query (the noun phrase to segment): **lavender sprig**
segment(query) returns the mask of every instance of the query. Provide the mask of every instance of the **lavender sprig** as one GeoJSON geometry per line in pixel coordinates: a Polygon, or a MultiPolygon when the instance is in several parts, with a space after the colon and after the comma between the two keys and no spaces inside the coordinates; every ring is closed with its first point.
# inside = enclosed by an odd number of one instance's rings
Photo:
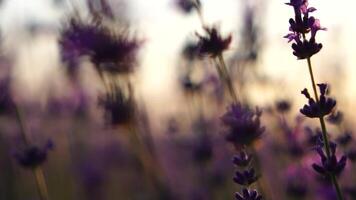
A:
{"type": "MultiPolygon", "coordinates": [[[[336,101],[325,96],[327,87],[326,84],[318,84],[321,95],[319,96],[317,91],[311,64],[311,57],[320,51],[322,47],[322,44],[316,42],[316,33],[320,30],[325,30],[327,29],[320,26],[320,20],[308,15],[316,10],[314,7],[309,7],[308,0],[291,0],[286,4],[293,7],[295,15],[295,17],[289,20],[290,25],[289,29],[290,33],[283,37],[288,38],[288,42],[294,41],[292,45],[293,53],[298,59],[307,59],[308,67],[314,93],[314,99],[310,97],[309,93],[306,89],[301,92],[309,99],[308,105],[306,105],[300,110],[302,114],[310,118],[319,118],[322,131],[323,142],[326,154],[319,149],[319,154],[322,159],[323,167],[314,164],[314,169],[318,169],[319,172],[324,171],[327,164],[329,168],[330,161],[334,163],[333,167],[337,166],[334,162],[336,158],[333,150],[330,146],[329,140],[324,119],[325,116],[331,113],[336,104],[336,101]],[[306,35],[306,34],[311,33],[308,40],[306,35]]],[[[343,200],[344,199],[338,183],[336,177],[335,171],[331,171],[329,170],[327,174],[331,179],[336,191],[339,200],[343,200]]],[[[346,159],[341,159],[339,167],[346,164],[346,159]]]]}

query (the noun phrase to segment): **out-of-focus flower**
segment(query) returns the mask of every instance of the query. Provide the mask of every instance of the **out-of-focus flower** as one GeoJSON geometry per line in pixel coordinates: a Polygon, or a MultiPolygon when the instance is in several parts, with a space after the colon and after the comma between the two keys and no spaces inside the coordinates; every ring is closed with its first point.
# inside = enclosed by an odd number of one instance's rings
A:
{"type": "Polygon", "coordinates": [[[252,159],[252,156],[247,155],[245,151],[241,151],[239,155],[235,155],[233,158],[233,162],[235,166],[242,167],[247,167],[250,163],[252,159]]]}
{"type": "Polygon", "coordinates": [[[227,50],[232,40],[232,35],[227,36],[229,37],[223,38],[215,27],[210,28],[206,27],[205,31],[207,34],[207,36],[202,36],[198,34],[197,35],[199,38],[198,47],[199,45],[199,54],[202,55],[206,55],[211,57],[215,57],[223,53],[223,51],[227,50]]]}
{"type": "Polygon", "coordinates": [[[183,12],[188,14],[190,13],[195,9],[199,9],[201,8],[201,4],[200,0],[175,0],[175,4],[179,10],[180,9],[183,12]]]}
{"type": "Polygon", "coordinates": [[[340,124],[343,120],[344,116],[342,112],[338,111],[337,112],[333,112],[332,114],[328,116],[327,121],[332,124],[339,125],[340,125],[340,124]]]}
{"type": "Polygon", "coordinates": [[[116,125],[125,124],[131,121],[134,116],[134,103],[132,98],[131,97],[127,98],[119,88],[115,89],[110,93],[108,93],[103,97],[99,97],[99,106],[101,106],[104,108],[105,112],[106,119],[113,125],[116,125]]]}
{"type": "Polygon", "coordinates": [[[47,159],[47,157],[48,151],[53,149],[53,143],[50,139],[45,145],[41,147],[33,145],[28,146],[23,149],[18,151],[14,153],[14,156],[19,164],[23,167],[26,168],[34,168],[44,163],[47,159]]]}
{"type": "Polygon", "coordinates": [[[246,188],[245,187],[242,191],[242,193],[235,193],[235,199],[238,200],[262,200],[262,196],[258,194],[259,193],[255,190],[250,190],[246,188]]]}
{"type": "Polygon", "coordinates": [[[308,104],[303,107],[300,111],[303,114],[308,117],[313,118],[321,118],[331,113],[334,108],[336,104],[336,102],[334,99],[327,97],[326,98],[327,86],[326,84],[318,84],[319,90],[320,90],[320,94],[319,101],[315,101],[310,95],[307,89],[305,89],[301,92],[308,100],[308,104]]]}
{"type": "Polygon", "coordinates": [[[336,142],[342,146],[344,146],[344,147],[351,143],[353,141],[352,132],[346,131],[344,133],[336,138],[336,142]]]}
{"type": "Polygon", "coordinates": [[[204,163],[210,160],[212,160],[211,159],[213,155],[213,146],[211,141],[208,135],[204,134],[205,135],[200,136],[197,142],[195,143],[193,151],[194,160],[199,163],[204,163]]]}
{"type": "Polygon", "coordinates": [[[236,170],[235,175],[233,179],[237,184],[245,186],[248,186],[252,184],[258,180],[258,176],[256,174],[254,169],[252,168],[242,171],[243,172],[237,171],[236,170]]]}
{"type": "Polygon", "coordinates": [[[142,43],[135,38],[131,38],[127,32],[115,33],[101,25],[91,24],[87,24],[72,18],[67,27],[62,30],[59,42],[61,49],[62,60],[68,64],[69,70],[71,72],[76,71],[79,57],[84,55],[88,56],[93,63],[94,63],[98,70],[102,70],[114,73],[127,73],[132,72],[137,61],[136,60],[138,50],[141,44],[142,43]]]}
{"type": "Polygon", "coordinates": [[[199,47],[196,43],[192,42],[188,42],[184,47],[182,53],[183,56],[186,60],[191,61],[195,59],[199,56],[199,47]]]}
{"type": "Polygon", "coordinates": [[[248,108],[243,106],[240,104],[233,104],[229,106],[227,112],[223,115],[221,119],[223,123],[227,128],[226,134],[226,140],[231,143],[237,148],[247,145],[251,144],[262,135],[265,129],[260,122],[260,117],[262,113],[260,110],[253,111],[248,108]]]}
{"type": "Polygon", "coordinates": [[[326,177],[328,177],[331,175],[340,175],[341,173],[344,169],[346,165],[347,158],[344,154],[339,160],[337,160],[336,153],[336,146],[335,142],[330,144],[331,153],[330,158],[327,157],[323,151],[321,147],[320,147],[316,149],[321,159],[321,165],[314,163],[312,166],[315,171],[322,175],[326,177]]]}
{"type": "Polygon", "coordinates": [[[288,112],[290,110],[291,106],[290,102],[286,100],[280,100],[282,101],[277,101],[276,104],[276,108],[278,112],[283,113],[288,112]]]}

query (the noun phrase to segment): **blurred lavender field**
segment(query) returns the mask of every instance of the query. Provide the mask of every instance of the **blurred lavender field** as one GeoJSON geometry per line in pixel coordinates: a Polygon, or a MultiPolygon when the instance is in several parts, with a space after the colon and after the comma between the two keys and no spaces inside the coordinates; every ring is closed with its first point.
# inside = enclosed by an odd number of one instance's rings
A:
{"type": "Polygon", "coordinates": [[[334,1],[296,0],[253,0],[249,1],[227,0],[157,0],[153,1],[135,0],[1,0],[0,8],[0,200],[183,200],[223,200],[227,199],[246,200],[356,200],[356,143],[353,132],[355,97],[354,74],[356,22],[352,18],[354,3],[344,0],[337,4],[343,7],[336,10],[334,1]]]}

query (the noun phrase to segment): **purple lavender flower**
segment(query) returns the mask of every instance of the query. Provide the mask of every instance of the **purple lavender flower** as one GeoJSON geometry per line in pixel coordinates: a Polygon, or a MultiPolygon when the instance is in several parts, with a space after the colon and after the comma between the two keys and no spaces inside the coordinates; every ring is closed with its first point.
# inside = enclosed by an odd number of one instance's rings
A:
{"type": "Polygon", "coordinates": [[[243,170],[242,172],[238,171],[235,172],[235,175],[233,179],[235,183],[240,184],[238,185],[248,186],[252,184],[258,180],[258,176],[256,174],[254,169],[252,167],[251,169],[243,170]]]}
{"type": "Polygon", "coordinates": [[[336,153],[336,146],[335,142],[330,144],[331,153],[330,158],[327,157],[323,151],[321,147],[319,147],[316,149],[321,159],[321,165],[314,163],[312,166],[315,171],[322,175],[326,177],[328,177],[331,175],[335,175],[337,176],[341,174],[341,173],[344,169],[346,165],[347,158],[344,154],[339,160],[337,160],[336,153]]]}
{"type": "Polygon", "coordinates": [[[134,114],[133,115],[134,106],[133,101],[131,98],[127,98],[120,89],[116,88],[111,93],[107,93],[104,97],[99,97],[99,106],[103,107],[106,113],[105,114],[107,120],[113,125],[118,125],[128,123],[132,119],[134,114]]]}
{"type": "Polygon", "coordinates": [[[235,166],[242,167],[247,167],[250,163],[252,159],[252,157],[248,155],[247,155],[245,151],[241,151],[239,155],[235,155],[233,158],[233,162],[235,166]]]}
{"type": "Polygon", "coordinates": [[[242,191],[242,193],[235,193],[235,199],[238,200],[262,200],[262,196],[258,194],[259,193],[255,190],[250,190],[246,188],[245,187],[242,191]]]}
{"type": "Polygon", "coordinates": [[[334,108],[336,104],[336,102],[334,99],[327,97],[326,98],[327,86],[326,84],[318,84],[319,90],[320,90],[320,94],[319,101],[315,101],[309,94],[307,89],[305,89],[301,92],[308,100],[308,104],[303,107],[300,111],[303,114],[308,117],[313,118],[321,118],[331,113],[334,108]]]}
{"type": "Polygon", "coordinates": [[[41,147],[33,145],[28,146],[26,147],[22,150],[15,153],[14,155],[17,161],[22,167],[27,168],[34,168],[44,163],[47,159],[47,157],[48,151],[53,149],[53,143],[50,139],[45,145],[41,147]]]}
{"type": "Polygon", "coordinates": [[[337,143],[344,147],[351,143],[353,141],[352,132],[346,131],[344,133],[336,138],[337,143]]]}
{"type": "Polygon", "coordinates": [[[338,111],[337,112],[333,112],[332,114],[328,116],[327,121],[332,124],[339,125],[340,125],[343,120],[343,116],[344,117],[342,112],[338,111]]]}
{"type": "Polygon", "coordinates": [[[178,8],[183,12],[188,14],[192,12],[195,9],[200,9],[201,5],[201,4],[200,0],[175,0],[175,3],[177,7],[178,8]]]}
{"type": "Polygon", "coordinates": [[[80,56],[87,55],[96,66],[98,70],[102,70],[114,73],[128,73],[133,71],[133,68],[136,63],[136,55],[141,43],[136,39],[131,38],[125,33],[118,34],[111,31],[107,28],[101,25],[91,24],[87,24],[72,18],[68,25],[61,33],[61,37],[59,42],[61,49],[62,60],[68,63],[69,72],[75,72],[79,61],[80,56]]]}
{"type": "Polygon", "coordinates": [[[228,109],[226,113],[223,115],[221,119],[223,123],[227,128],[227,132],[226,139],[227,141],[232,143],[237,149],[243,146],[251,144],[262,135],[265,129],[260,122],[260,117],[262,113],[260,110],[256,109],[255,112],[246,107],[245,107],[240,104],[232,104],[228,109]]]}
{"type": "Polygon", "coordinates": [[[292,32],[283,37],[288,38],[288,42],[295,41],[292,45],[293,53],[298,59],[304,59],[309,58],[320,51],[322,47],[322,43],[317,43],[315,38],[317,31],[321,30],[325,30],[327,29],[320,26],[320,21],[311,16],[310,18],[308,14],[317,10],[313,7],[308,7],[308,0],[290,0],[290,2],[285,4],[292,6],[294,8],[295,18],[291,18],[289,21],[290,26],[289,29],[292,32]],[[310,39],[306,39],[306,34],[310,32],[310,39]],[[301,35],[304,38],[301,41],[301,35]]]}
{"type": "Polygon", "coordinates": [[[224,51],[228,49],[230,44],[232,40],[232,35],[227,36],[229,37],[223,38],[215,27],[211,27],[213,28],[205,28],[205,32],[207,33],[207,36],[202,36],[198,34],[197,35],[199,38],[198,47],[199,45],[199,51],[200,55],[206,55],[211,57],[215,57],[219,55],[224,51]]]}
{"type": "Polygon", "coordinates": [[[283,113],[287,112],[289,111],[291,107],[291,103],[289,101],[285,100],[279,100],[281,101],[277,101],[276,104],[276,108],[278,112],[283,113]]]}

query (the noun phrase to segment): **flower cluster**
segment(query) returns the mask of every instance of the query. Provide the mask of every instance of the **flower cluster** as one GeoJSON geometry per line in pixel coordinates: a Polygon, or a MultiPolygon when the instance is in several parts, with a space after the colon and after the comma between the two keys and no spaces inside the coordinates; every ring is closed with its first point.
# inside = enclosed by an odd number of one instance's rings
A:
{"type": "Polygon", "coordinates": [[[100,97],[99,100],[99,106],[103,107],[105,111],[105,116],[108,121],[113,125],[118,125],[128,123],[133,117],[134,105],[133,100],[134,99],[125,97],[123,91],[118,88],[115,88],[111,93],[107,93],[104,97],[100,97]]]}
{"type": "Polygon", "coordinates": [[[322,43],[317,43],[315,38],[317,31],[321,30],[325,30],[327,29],[320,26],[320,21],[312,16],[308,15],[316,10],[314,7],[308,7],[308,0],[290,0],[290,2],[285,4],[294,7],[295,19],[291,18],[289,21],[290,27],[289,26],[290,33],[283,37],[288,38],[288,42],[295,41],[292,45],[293,53],[298,59],[304,59],[309,58],[320,51],[322,47],[322,43]],[[309,40],[305,37],[307,33],[310,33],[310,37],[309,40]]]}
{"type": "Polygon", "coordinates": [[[305,89],[301,92],[308,100],[308,104],[304,105],[304,106],[300,111],[302,114],[308,117],[313,118],[321,118],[325,116],[330,114],[333,110],[336,104],[336,102],[333,98],[326,97],[327,89],[327,85],[325,84],[318,84],[320,95],[319,100],[316,100],[311,97],[307,89],[305,89]]]}
{"type": "Polygon", "coordinates": [[[141,42],[136,39],[131,38],[125,33],[118,34],[111,31],[108,28],[101,25],[91,24],[90,23],[86,24],[76,19],[72,19],[66,28],[61,33],[60,43],[62,60],[68,63],[69,72],[74,72],[77,68],[79,57],[84,55],[88,56],[92,62],[96,65],[97,69],[107,71],[114,73],[127,73],[133,71],[133,67],[136,63],[136,57],[138,49],[140,46],[141,42]]]}
{"type": "Polygon", "coordinates": [[[222,52],[228,49],[230,44],[232,40],[232,35],[227,36],[229,37],[223,38],[215,27],[210,28],[206,27],[205,30],[207,34],[207,36],[202,36],[198,34],[197,35],[199,39],[198,45],[199,49],[199,54],[202,55],[206,55],[214,58],[215,57],[222,54],[222,52]]]}
{"type": "Polygon", "coordinates": [[[47,157],[48,151],[53,149],[53,142],[49,140],[44,146],[40,147],[39,146],[31,145],[26,147],[21,151],[16,152],[14,155],[18,163],[22,166],[26,168],[34,168],[41,165],[42,164],[47,160],[47,157]]]}
{"type": "Polygon", "coordinates": [[[265,129],[260,122],[260,117],[262,113],[260,110],[256,109],[255,112],[246,107],[239,104],[232,104],[228,109],[226,113],[223,115],[221,119],[223,123],[227,128],[226,140],[231,143],[238,149],[241,147],[250,145],[251,144],[262,135],[265,129]]]}
{"type": "Polygon", "coordinates": [[[330,146],[331,154],[329,158],[323,151],[321,146],[316,149],[321,159],[321,165],[314,163],[312,166],[315,171],[322,175],[326,177],[328,177],[331,175],[335,175],[337,176],[341,174],[341,173],[344,169],[346,165],[347,158],[344,154],[339,160],[337,160],[336,153],[336,144],[334,143],[330,143],[330,146]]]}
{"type": "Polygon", "coordinates": [[[241,151],[239,155],[235,155],[233,159],[233,161],[234,165],[242,170],[242,171],[237,170],[233,179],[235,183],[236,183],[244,187],[241,193],[236,193],[235,195],[235,199],[238,200],[261,200],[262,196],[258,194],[256,190],[252,190],[248,188],[251,184],[255,183],[258,179],[258,177],[255,172],[254,168],[250,168],[249,166],[251,165],[252,158],[251,156],[246,154],[246,152],[242,151],[241,151]]]}

